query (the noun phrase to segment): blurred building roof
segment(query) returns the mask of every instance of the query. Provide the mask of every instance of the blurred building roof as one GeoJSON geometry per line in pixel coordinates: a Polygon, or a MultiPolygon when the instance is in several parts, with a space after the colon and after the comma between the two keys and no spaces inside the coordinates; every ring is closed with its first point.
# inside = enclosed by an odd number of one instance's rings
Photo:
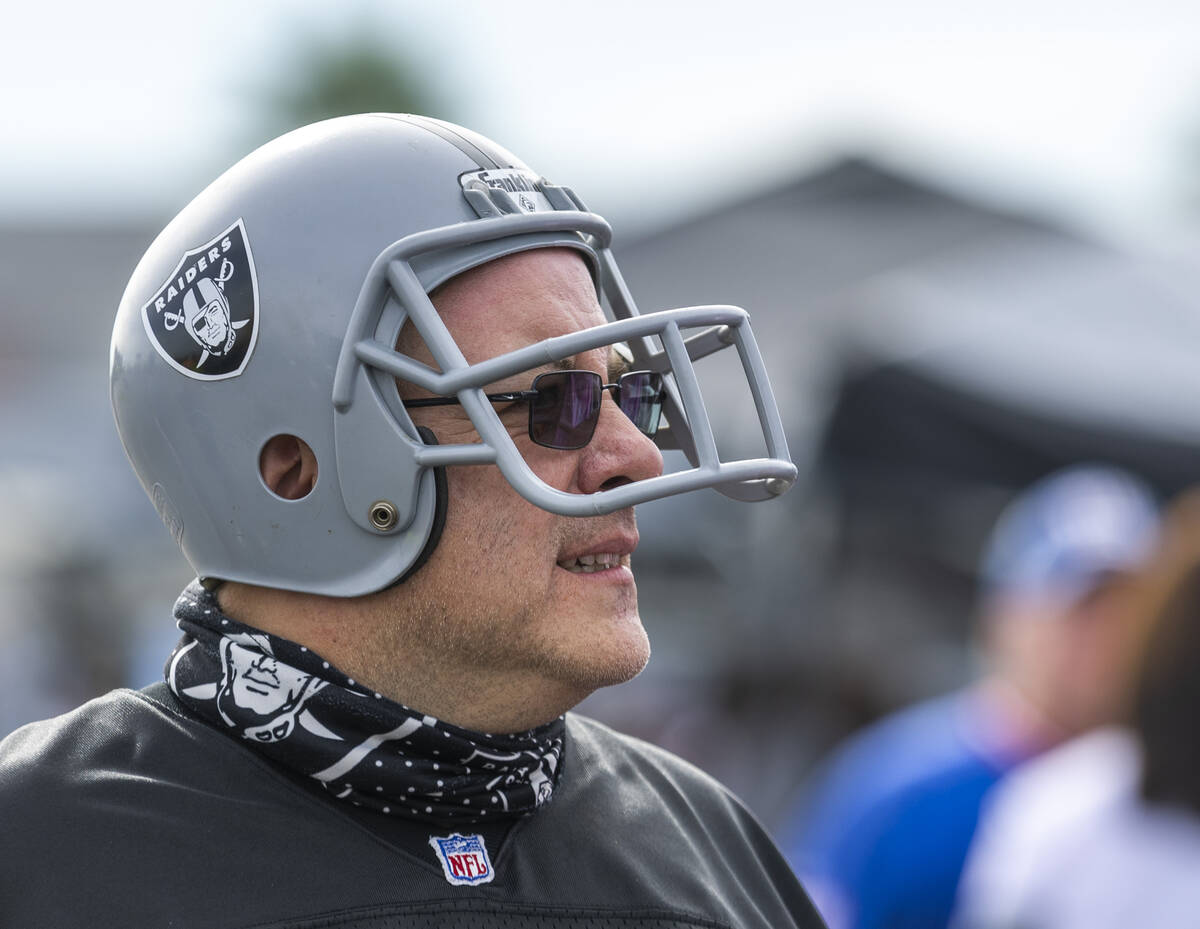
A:
{"type": "MultiPolygon", "coordinates": [[[[711,210],[630,243],[615,243],[621,268],[643,311],[706,303],[731,303],[748,308],[786,422],[793,455],[803,464],[814,456],[843,370],[847,320],[846,296],[866,282],[937,261],[953,267],[957,256],[1023,247],[1033,252],[1067,246],[1093,248],[1081,237],[1048,221],[984,204],[901,174],[867,158],[846,157],[813,174],[711,210]]],[[[690,497],[650,505],[673,512],[669,533],[674,538],[676,521],[705,519],[705,509],[690,497]]],[[[722,512],[721,521],[750,519],[754,507],[722,512]]],[[[747,420],[725,410],[726,426],[737,429],[747,420]]],[[[722,416],[721,390],[705,397],[722,416]]],[[[652,527],[646,536],[651,550],[659,542],[652,527]]]]}

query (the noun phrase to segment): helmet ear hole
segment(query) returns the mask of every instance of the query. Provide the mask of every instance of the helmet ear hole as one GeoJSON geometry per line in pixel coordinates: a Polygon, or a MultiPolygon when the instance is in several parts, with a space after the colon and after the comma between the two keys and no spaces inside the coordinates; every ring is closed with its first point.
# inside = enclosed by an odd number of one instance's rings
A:
{"type": "Polygon", "coordinates": [[[312,449],[303,439],[291,434],[277,434],[264,444],[259,457],[259,470],[263,483],[270,492],[284,500],[299,500],[309,495],[316,485],[318,474],[318,465],[312,449]]]}

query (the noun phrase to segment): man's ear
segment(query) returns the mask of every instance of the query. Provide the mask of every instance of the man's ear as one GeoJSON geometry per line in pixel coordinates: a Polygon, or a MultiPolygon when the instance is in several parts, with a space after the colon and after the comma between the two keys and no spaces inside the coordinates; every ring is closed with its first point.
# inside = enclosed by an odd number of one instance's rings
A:
{"type": "Polygon", "coordinates": [[[312,491],[317,481],[318,468],[314,453],[308,444],[296,436],[288,434],[281,434],[273,437],[266,443],[260,455],[260,473],[266,486],[279,497],[290,500],[302,499],[312,491]]]}

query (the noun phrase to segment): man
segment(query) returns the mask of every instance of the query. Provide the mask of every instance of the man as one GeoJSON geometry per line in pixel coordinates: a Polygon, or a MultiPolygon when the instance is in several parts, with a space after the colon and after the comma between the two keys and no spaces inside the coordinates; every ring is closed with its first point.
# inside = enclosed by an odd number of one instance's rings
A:
{"type": "Polygon", "coordinates": [[[1110,468],[1081,465],[1042,479],[1010,504],[994,530],[984,559],[983,638],[990,667],[986,676],[960,692],[908,708],[870,727],[838,750],[808,790],[780,842],[832,929],[934,929],[947,925],[984,796],[1018,763],[1066,738],[1112,720],[1118,711],[1136,618],[1130,602],[1134,579],[1156,542],[1157,518],[1152,497],[1137,479],[1110,468]]]}
{"type": "Polygon", "coordinates": [[[175,605],[183,638],[168,661],[165,684],[105,696],[61,718],[21,729],[0,746],[0,922],[6,925],[221,926],[819,926],[819,919],[768,838],[735,799],[700,773],[663,752],[567,712],[593,689],[632,678],[649,658],[629,561],[637,542],[633,504],[709,485],[748,501],[782,494],[796,475],[744,312],[724,306],[637,315],[608,250],[608,225],[490,141],[457,126],[413,116],[378,114],[323,122],[280,138],[234,166],[187,207],[154,242],[132,277],[113,328],[112,401],[123,444],[150,498],[199,576],[175,605]],[[720,463],[690,360],[734,344],[758,404],[768,458],[720,463]],[[693,467],[665,476],[657,443],[685,450],[693,467]]]}

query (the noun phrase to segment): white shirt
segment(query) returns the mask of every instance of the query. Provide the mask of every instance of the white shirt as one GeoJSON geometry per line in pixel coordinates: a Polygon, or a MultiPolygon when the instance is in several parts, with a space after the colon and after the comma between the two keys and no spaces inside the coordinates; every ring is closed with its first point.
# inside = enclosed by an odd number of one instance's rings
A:
{"type": "Polygon", "coordinates": [[[1141,757],[1135,737],[1123,730],[1105,729],[1077,738],[1023,766],[997,787],[985,805],[959,888],[958,903],[952,925],[957,929],[1115,929],[1200,926],[1200,818],[1183,810],[1147,806],[1139,796],[1141,757]]]}

